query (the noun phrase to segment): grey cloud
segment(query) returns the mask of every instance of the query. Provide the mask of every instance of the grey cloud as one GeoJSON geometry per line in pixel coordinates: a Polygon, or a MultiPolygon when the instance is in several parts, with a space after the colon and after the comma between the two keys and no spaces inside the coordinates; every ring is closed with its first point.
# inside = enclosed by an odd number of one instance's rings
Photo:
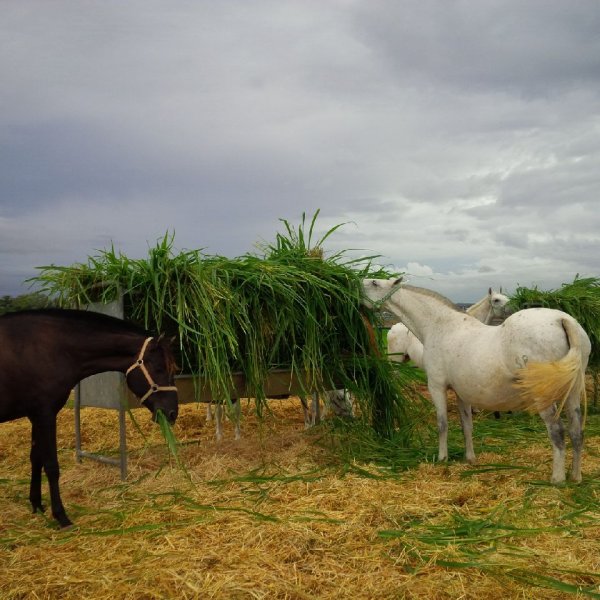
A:
{"type": "Polygon", "coordinates": [[[478,272],[483,274],[492,273],[496,270],[494,268],[484,265],[482,265],[482,266],[478,268],[478,272]]]}
{"type": "Polygon", "coordinates": [[[575,161],[571,160],[560,164],[550,164],[517,172],[508,176],[501,186],[499,201],[506,206],[530,206],[536,204],[548,209],[567,204],[578,204],[595,205],[594,192],[600,184],[600,148],[599,153],[596,157],[590,157],[575,161]]]}
{"type": "Polygon", "coordinates": [[[356,21],[356,26],[371,46],[379,49],[381,58],[387,62],[400,84],[424,81],[436,86],[441,82],[465,90],[495,89],[501,92],[509,90],[528,96],[544,96],[559,93],[566,88],[591,84],[597,91],[600,66],[600,9],[596,3],[582,1],[565,3],[560,0],[512,1],[487,1],[475,3],[467,1],[449,2],[430,0],[398,3],[384,0],[365,7],[356,21]]]}

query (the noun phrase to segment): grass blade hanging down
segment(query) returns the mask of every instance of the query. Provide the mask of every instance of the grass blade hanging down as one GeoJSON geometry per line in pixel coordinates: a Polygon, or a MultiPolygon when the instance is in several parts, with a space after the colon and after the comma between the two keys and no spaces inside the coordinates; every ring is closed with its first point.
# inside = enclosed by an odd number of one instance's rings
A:
{"type": "Polygon", "coordinates": [[[177,444],[176,438],[175,437],[168,421],[160,409],[157,412],[156,418],[163,436],[164,437],[170,452],[177,462],[179,462],[177,444]]]}
{"type": "Polygon", "coordinates": [[[207,381],[214,400],[229,401],[235,372],[243,372],[249,395],[256,398],[259,413],[265,401],[264,383],[270,370],[280,368],[290,369],[308,390],[321,392],[343,386],[356,396],[362,418],[382,435],[389,437],[408,422],[403,370],[386,359],[384,339],[374,339],[368,330],[378,326],[377,315],[361,307],[362,281],[365,277],[386,275],[382,271],[372,272],[371,257],[364,259],[347,259],[341,251],[327,258],[323,244],[342,225],[334,226],[313,244],[318,210],[308,224],[304,215],[297,229],[283,219],[284,232],[276,234],[275,241],[260,248],[262,255],[248,254],[233,259],[203,254],[201,250],[174,252],[174,235],[166,234],[149,251],[146,259],[131,259],[110,249],[71,267],[44,266],[35,281],[64,306],[82,305],[94,301],[109,301],[123,293],[126,317],[154,332],[178,336],[178,360],[183,372],[195,375],[207,381]]]}

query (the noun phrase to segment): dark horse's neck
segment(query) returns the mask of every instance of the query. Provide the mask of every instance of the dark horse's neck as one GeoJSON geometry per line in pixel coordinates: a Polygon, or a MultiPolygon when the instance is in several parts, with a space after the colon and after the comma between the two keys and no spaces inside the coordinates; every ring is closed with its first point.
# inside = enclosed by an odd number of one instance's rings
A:
{"type": "Polygon", "coordinates": [[[26,345],[24,351],[30,353],[30,359],[43,361],[55,365],[56,369],[71,369],[70,376],[78,381],[88,376],[105,371],[118,371],[125,372],[135,361],[145,338],[149,335],[145,331],[125,321],[97,313],[82,311],[54,309],[18,312],[2,318],[2,325],[10,323],[7,319],[11,316],[14,326],[14,335],[26,345]],[[27,344],[28,339],[33,342],[27,344]]]}

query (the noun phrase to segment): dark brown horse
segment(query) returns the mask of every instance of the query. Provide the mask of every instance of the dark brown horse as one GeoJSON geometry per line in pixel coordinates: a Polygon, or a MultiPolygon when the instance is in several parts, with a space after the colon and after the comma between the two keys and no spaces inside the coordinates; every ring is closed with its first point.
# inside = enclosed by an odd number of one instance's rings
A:
{"type": "Polygon", "coordinates": [[[43,467],[48,479],[50,491],[52,514],[62,527],[70,526],[59,492],[59,470],[56,439],[56,415],[66,403],[72,389],[83,378],[105,371],[117,371],[125,373],[128,386],[152,413],[155,420],[160,409],[170,422],[174,422],[178,412],[178,396],[174,381],[175,364],[169,345],[165,340],[152,338],[147,332],[125,321],[97,313],[73,310],[48,309],[17,312],[0,317],[0,423],[27,416],[32,425],[30,501],[34,512],[44,510],[41,498],[41,476],[43,467]]]}

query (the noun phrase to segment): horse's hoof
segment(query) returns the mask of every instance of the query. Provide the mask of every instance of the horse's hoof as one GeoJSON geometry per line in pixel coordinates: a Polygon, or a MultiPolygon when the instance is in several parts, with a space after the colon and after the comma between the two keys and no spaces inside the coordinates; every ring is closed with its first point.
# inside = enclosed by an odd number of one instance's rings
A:
{"type": "Polygon", "coordinates": [[[62,512],[63,513],[55,514],[53,515],[56,520],[59,524],[61,530],[63,530],[69,528],[73,526],[73,524],[67,516],[66,513],[62,512]]]}

